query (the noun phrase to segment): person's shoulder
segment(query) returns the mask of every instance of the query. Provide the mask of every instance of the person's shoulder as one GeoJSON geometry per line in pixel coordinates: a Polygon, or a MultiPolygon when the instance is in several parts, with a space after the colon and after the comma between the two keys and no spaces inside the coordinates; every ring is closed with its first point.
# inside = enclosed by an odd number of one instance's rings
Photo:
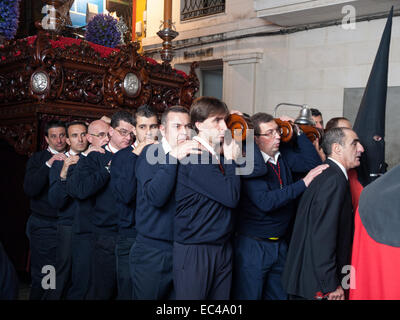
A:
{"type": "Polygon", "coordinates": [[[113,155],[112,153],[106,150],[105,149],[105,153],[102,153],[97,151],[93,151],[88,154],[86,158],[83,158],[87,164],[98,166],[103,166],[104,162],[107,162],[111,160],[113,155]]]}
{"type": "MultiPolygon", "coordinates": [[[[201,153],[197,154],[189,154],[180,160],[179,161],[180,167],[183,167],[190,168],[194,166],[203,165],[201,166],[207,165],[211,165],[218,164],[218,162],[215,157],[212,156],[211,153],[205,150],[201,150],[201,153]],[[216,163],[213,163],[213,159],[214,161],[216,163]]],[[[221,158],[219,158],[223,161],[221,156],[221,158]]]]}
{"type": "Polygon", "coordinates": [[[160,143],[153,143],[145,146],[140,154],[140,156],[138,157],[145,158],[150,154],[153,155],[158,155],[163,150],[162,148],[162,144],[160,143]]]}
{"type": "Polygon", "coordinates": [[[143,171],[144,170],[148,170],[144,168],[147,167],[151,167],[153,171],[154,170],[155,170],[158,164],[163,163],[167,160],[165,160],[165,154],[163,158],[162,155],[164,154],[160,151],[162,148],[160,143],[153,143],[155,144],[150,144],[144,147],[139,156],[136,156],[136,168],[141,167],[143,171]]]}
{"type": "Polygon", "coordinates": [[[117,159],[122,158],[126,158],[133,154],[133,150],[132,146],[129,146],[120,150],[116,153],[114,154],[114,158],[117,159]]]}
{"type": "Polygon", "coordinates": [[[52,156],[52,154],[47,150],[40,150],[42,151],[38,151],[32,154],[28,160],[28,163],[37,165],[38,164],[43,163],[49,160],[52,156]]]}
{"type": "Polygon", "coordinates": [[[124,154],[126,155],[132,153],[133,149],[134,150],[132,146],[130,146],[132,145],[128,146],[120,150],[116,153],[116,155],[120,154],[124,154]]]}
{"type": "Polygon", "coordinates": [[[346,183],[347,180],[345,175],[341,168],[335,163],[332,161],[328,160],[324,162],[324,164],[328,164],[329,166],[324,172],[326,171],[326,175],[333,178],[330,179],[346,184],[346,183]]]}
{"type": "Polygon", "coordinates": [[[346,179],[343,173],[344,172],[338,172],[338,170],[332,166],[331,165],[326,169],[313,180],[308,189],[314,189],[319,190],[328,188],[334,190],[332,189],[338,190],[346,187],[346,179]]]}
{"type": "Polygon", "coordinates": [[[32,158],[38,159],[46,157],[51,157],[52,155],[46,148],[45,150],[41,150],[33,153],[31,157],[32,158]]]}

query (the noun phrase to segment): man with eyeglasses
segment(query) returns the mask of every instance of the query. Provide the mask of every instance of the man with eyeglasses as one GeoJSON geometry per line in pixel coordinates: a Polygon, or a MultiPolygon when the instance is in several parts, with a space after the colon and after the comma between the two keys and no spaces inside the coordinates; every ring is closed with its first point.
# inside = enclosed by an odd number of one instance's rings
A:
{"type": "Polygon", "coordinates": [[[117,272],[118,300],[132,300],[132,284],[129,266],[129,256],[130,250],[136,239],[135,217],[136,203],[136,186],[137,186],[135,169],[136,161],[145,146],[156,141],[158,130],[158,125],[157,114],[152,108],[147,105],[142,105],[137,110],[134,116],[134,124],[133,131],[136,137],[135,143],[121,150],[115,154],[110,169],[111,178],[110,182],[119,216],[118,221],[118,238],[116,246],[116,262],[117,272]]]}
{"type": "MultiPolygon", "coordinates": [[[[241,198],[237,210],[239,214],[236,226],[235,249],[234,287],[233,294],[235,299],[259,300],[263,299],[282,300],[287,299],[287,295],[281,284],[281,276],[286,258],[287,250],[287,239],[285,239],[291,220],[296,212],[295,199],[302,194],[313,179],[327,167],[326,165],[319,166],[321,162],[320,158],[313,145],[297,127],[297,146],[281,145],[281,136],[280,129],[272,116],[265,113],[257,113],[251,117],[255,133],[255,141],[262,153],[265,165],[268,169],[267,173],[261,176],[242,180],[241,198]],[[292,174],[296,172],[304,173],[311,170],[304,178],[298,181],[294,181],[292,174]]],[[[294,120],[287,117],[282,117],[281,120],[294,120]]]]}
{"type": "Polygon", "coordinates": [[[93,208],[92,198],[80,199],[78,198],[76,186],[80,176],[73,171],[84,163],[89,153],[95,151],[105,153],[105,150],[101,147],[109,142],[108,132],[110,125],[101,119],[92,121],[88,127],[86,138],[90,144],[88,148],[79,154],[79,161],[75,164],[71,164],[67,170],[66,181],[67,192],[69,196],[73,198],[76,205],[74,216],[73,214],[71,249],[71,284],[67,294],[66,299],[76,300],[93,299],[94,293],[91,268],[92,266],[91,258],[93,245],[92,236],[93,238],[91,219],[91,212],[93,208]]]}
{"type": "Polygon", "coordinates": [[[103,147],[105,153],[99,152],[91,152],[86,158],[82,165],[78,166],[75,171],[78,178],[73,185],[76,190],[77,197],[81,200],[91,198],[93,204],[93,208],[91,212],[91,222],[93,230],[93,250],[92,254],[93,288],[93,299],[106,300],[115,298],[116,289],[116,266],[115,249],[118,231],[118,210],[115,205],[115,201],[110,184],[110,167],[113,157],[118,151],[131,145],[133,138],[133,119],[132,114],[126,111],[119,111],[114,113],[111,119],[111,125],[108,132],[110,139],[108,143],[103,147]]]}
{"type": "Polygon", "coordinates": [[[100,147],[108,143],[109,141],[108,133],[110,126],[109,124],[102,120],[94,120],[89,124],[88,128],[88,132],[87,139],[90,145],[89,148],[98,147],[100,147]]]}
{"type": "Polygon", "coordinates": [[[30,248],[31,258],[30,263],[32,282],[30,294],[30,300],[42,300],[45,293],[41,283],[43,278],[42,269],[45,265],[55,265],[56,252],[57,210],[51,206],[48,199],[49,183],[49,172],[55,160],[66,160],[66,155],[64,154],[66,147],[66,130],[65,123],[57,120],[52,120],[45,124],[45,139],[48,145],[47,149],[34,153],[28,161],[24,181],[24,190],[26,194],[30,199],[30,210],[31,214],[28,220],[26,230],[27,236],[30,242],[30,248]]]}

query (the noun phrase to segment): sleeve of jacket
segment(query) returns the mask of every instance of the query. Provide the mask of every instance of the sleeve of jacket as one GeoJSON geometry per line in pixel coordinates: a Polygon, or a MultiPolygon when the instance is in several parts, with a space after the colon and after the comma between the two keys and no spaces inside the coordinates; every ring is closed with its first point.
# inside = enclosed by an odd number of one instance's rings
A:
{"type": "Polygon", "coordinates": [[[110,180],[111,189],[116,200],[121,202],[125,204],[130,204],[135,197],[137,186],[135,170],[136,166],[137,155],[132,153],[130,155],[126,152],[123,153],[117,152],[114,157],[111,165],[110,172],[111,179],[110,180]]]}
{"type": "Polygon", "coordinates": [[[50,168],[46,165],[46,161],[42,160],[39,153],[35,153],[28,161],[25,174],[23,187],[26,194],[30,197],[34,197],[40,194],[44,188],[48,185],[49,181],[49,174],[50,168]]]}
{"type": "Polygon", "coordinates": [[[229,208],[235,208],[239,202],[240,196],[241,180],[239,175],[236,175],[235,171],[237,167],[236,163],[232,160],[232,164],[223,164],[224,171],[224,175],[217,164],[189,164],[189,180],[193,189],[213,200],[220,203],[229,208]]]}
{"type": "Polygon", "coordinates": [[[98,152],[93,151],[85,158],[80,159],[77,166],[75,168],[73,173],[69,179],[67,179],[67,192],[73,196],[77,198],[82,200],[87,198],[97,193],[102,187],[106,185],[110,178],[110,175],[107,169],[102,164],[99,158],[101,154],[98,152]]]}
{"type": "Polygon", "coordinates": [[[78,198],[77,190],[75,186],[77,183],[79,179],[79,175],[78,174],[79,170],[79,166],[83,165],[83,162],[86,161],[86,157],[82,156],[76,164],[70,167],[67,173],[67,179],[66,188],[67,192],[70,196],[74,198],[78,198]],[[71,170],[72,168],[73,166],[73,170],[71,170]]]}
{"type": "Polygon", "coordinates": [[[270,211],[277,209],[285,205],[291,201],[297,198],[301,193],[305,191],[306,187],[303,180],[298,181],[289,185],[285,186],[281,189],[271,189],[268,183],[264,179],[260,178],[249,179],[243,180],[244,186],[243,190],[247,195],[252,202],[258,209],[267,213],[270,211]]]}
{"type": "Polygon", "coordinates": [[[337,233],[340,213],[346,190],[335,175],[332,175],[319,186],[318,194],[313,203],[310,216],[311,220],[311,233],[310,231],[311,243],[310,249],[313,263],[314,271],[320,285],[322,292],[326,293],[334,291],[340,284],[337,274],[336,259],[336,246],[338,234],[337,233]]]}
{"type": "Polygon", "coordinates": [[[155,207],[160,207],[164,206],[172,195],[176,181],[177,167],[177,160],[169,161],[174,164],[150,164],[146,159],[146,149],[144,149],[136,162],[136,175],[138,188],[142,188],[143,194],[147,201],[155,207]],[[153,168],[156,165],[158,168],[153,168]]]}
{"type": "Polygon", "coordinates": [[[322,163],[321,159],[314,146],[304,133],[297,137],[297,144],[295,148],[288,146],[282,146],[281,151],[285,158],[292,172],[304,173],[314,168],[322,163]]]}
{"type": "Polygon", "coordinates": [[[54,161],[52,166],[50,170],[49,177],[50,185],[48,195],[48,199],[52,207],[60,209],[67,205],[69,201],[70,197],[67,193],[66,186],[66,181],[62,181],[60,177],[60,173],[63,167],[64,161],[54,161]]]}

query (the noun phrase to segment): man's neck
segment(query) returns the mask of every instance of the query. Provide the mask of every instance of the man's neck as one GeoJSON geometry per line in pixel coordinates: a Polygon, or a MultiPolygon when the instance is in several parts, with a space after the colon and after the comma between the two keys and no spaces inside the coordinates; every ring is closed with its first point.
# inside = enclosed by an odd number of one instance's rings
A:
{"type": "Polygon", "coordinates": [[[70,149],[69,152],[70,155],[76,155],[80,154],[80,151],[75,151],[77,150],[70,149]]]}
{"type": "Polygon", "coordinates": [[[273,152],[265,153],[272,158],[275,158],[277,154],[279,151],[275,151],[277,152],[273,152]]]}
{"type": "Polygon", "coordinates": [[[261,152],[265,162],[267,162],[269,161],[276,165],[278,161],[278,157],[280,153],[279,151],[278,151],[274,153],[266,153],[262,151],[261,152]]]}
{"type": "Polygon", "coordinates": [[[197,136],[201,138],[206,142],[215,150],[217,150],[220,144],[220,142],[218,141],[212,141],[212,138],[210,142],[210,137],[203,133],[204,132],[199,132],[197,136]]]}
{"type": "Polygon", "coordinates": [[[110,147],[111,147],[117,151],[118,151],[121,149],[119,148],[118,147],[114,145],[112,141],[109,141],[109,143],[110,147]]]}
{"type": "Polygon", "coordinates": [[[346,167],[344,163],[343,165],[343,160],[338,157],[334,155],[330,155],[326,158],[331,158],[329,159],[334,160],[343,166],[346,170],[346,171],[350,169],[346,167]]]}
{"type": "Polygon", "coordinates": [[[175,144],[171,144],[170,141],[169,142],[165,136],[163,136],[161,140],[161,143],[164,150],[165,154],[167,154],[176,146],[176,142],[175,144]]]}
{"type": "Polygon", "coordinates": [[[49,151],[53,154],[63,153],[67,150],[65,149],[61,151],[58,151],[49,145],[48,146],[49,151]]]}

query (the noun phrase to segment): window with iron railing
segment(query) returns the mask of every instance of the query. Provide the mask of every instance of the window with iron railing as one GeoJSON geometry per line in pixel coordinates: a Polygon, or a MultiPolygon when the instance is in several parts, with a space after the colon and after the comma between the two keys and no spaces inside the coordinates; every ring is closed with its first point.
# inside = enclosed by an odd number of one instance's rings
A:
{"type": "Polygon", "coordinates": [[[225,12],[225,0],[181,0],[181,21],[183,21],[201,17],[225,12]]]}

